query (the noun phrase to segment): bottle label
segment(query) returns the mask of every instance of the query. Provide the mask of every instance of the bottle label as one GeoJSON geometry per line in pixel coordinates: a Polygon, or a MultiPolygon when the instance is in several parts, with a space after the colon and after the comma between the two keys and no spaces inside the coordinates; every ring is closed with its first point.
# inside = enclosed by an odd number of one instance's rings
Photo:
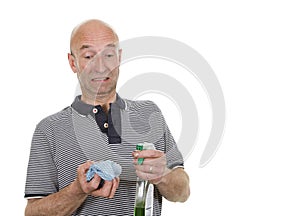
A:
{"type": "Polygon", "coordinates": [[[153,192],[154,188],[152,184],[150,184],[147,192],[147,195],[145,203],[145,216],[152,216],[153,208],[153,192]]]}

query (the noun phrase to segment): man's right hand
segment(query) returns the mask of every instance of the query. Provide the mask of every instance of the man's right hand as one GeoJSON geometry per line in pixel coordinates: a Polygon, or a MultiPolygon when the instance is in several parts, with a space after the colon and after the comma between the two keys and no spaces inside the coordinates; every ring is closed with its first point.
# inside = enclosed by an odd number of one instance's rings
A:
{"type": "Polygon", "coordinates": [[[104,185],[99,189],[97,189],[101,180],[101,178],[97,175],[88,183],[86,179],[86,174],[89,168],[93,163],[92,161],[87,161],[87,162],[79,166],[77,170],[77,178],[68,186],[57,192],[42,198],[29,199],[25,211],[25,216],[46,215],[53,215],[57,216],[62,215],[71,215],[85,200],[89,194],[93,196],[100,197],[113,198],[118,187],[120,179],[116,178],[111,181],[105,181],[104,185]]]}
{"type": "Polygon", "coordinates": [[[119,186],[119,181],[120,181],[119,177],[115,178],[111,181],[105,181],[104,185],[99,189],[98,189],[101,179],[96,173],[94,177],[90,182],[87,182],[86,178],[86,174],[88,170],[93,163],[92,161],[87,161],[87,162],[79,166],[77,170],[77,179],[74,181],[77,182],[78,189],[85,194],[89,194],[93,196],[98,197],[113,198],[117,189],[119,186]]]}

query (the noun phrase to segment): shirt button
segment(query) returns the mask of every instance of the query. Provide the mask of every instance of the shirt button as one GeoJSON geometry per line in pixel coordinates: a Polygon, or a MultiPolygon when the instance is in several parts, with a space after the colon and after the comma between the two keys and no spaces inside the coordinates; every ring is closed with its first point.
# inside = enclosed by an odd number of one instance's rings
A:
{"type": "Polygon", "coordinates": [[[108,128],[108,123],[104,123],[104,128],[108,128]]]}
{"type": "Polygon", "coordinates": [[[93,108],[93,112],[95,115],[98,111],[98,109],[97,108],[93,108]]]}

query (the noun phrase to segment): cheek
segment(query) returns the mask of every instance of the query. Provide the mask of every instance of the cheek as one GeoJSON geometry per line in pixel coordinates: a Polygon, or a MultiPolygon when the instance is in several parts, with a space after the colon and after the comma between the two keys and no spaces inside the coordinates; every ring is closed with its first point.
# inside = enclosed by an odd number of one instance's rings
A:
{"type": "Polygon", "coordinates": [[[87,70],[88,68],[86,64],[82,63],[80,65],[79,63],[79,68],[81,72],[83,72],[87,70]]]}
{"type": "Polygon", "coordinates": [[[77,76],[79,80],[80,78],[81,82],[83,82],[88,79],[89,72],[88,72],[87,68],[86,68],[83,66],[79,66],[78,69],[77,76]]]}
{"type": "Polygon", "coordinates": [[[111,70],[111,72],[113,75],[113,77],[118,77],[119,73],[119,68],[113,68],[115,69],[111,70]]]}
{"type": "Polygon", "coordinates": [[[87,65],[88,62],[86,61],[78,60],[76,63],[76,66],[79,71],[80,72],[84,72],[87,68],[88,63],[87,65]]]}

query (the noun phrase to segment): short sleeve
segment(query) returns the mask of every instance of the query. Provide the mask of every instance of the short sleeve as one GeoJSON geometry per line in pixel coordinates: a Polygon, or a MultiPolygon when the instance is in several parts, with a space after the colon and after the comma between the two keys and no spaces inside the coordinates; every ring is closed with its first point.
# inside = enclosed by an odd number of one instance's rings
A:
{"type": "Polygon", "coordinates": [[[166,150],[167,166],[171,169],[179,167],[184,167],[184,161],[181,152],[180,152],[176,143],[169,129],[167,124],[165,122],[165,125],[164,139],[166,146],[166,150]]]}
{"type": "Polygon", "coordinates": [[[161,111],[155,103],[153,103],[155,107],[155,110],[159,112],[160,116],[160,118],[159,118],[162,124],[163,130],[163,135],[162,139],[167,160],[167,166],[170,170],[171,169],[179,167],[184,167],[184,161],[181,153],[171,133],[163,115],[161,111]]]}
{"type": "Polygon", "coordinates": [[[33,135],[31,146],[30,155],[28,165],[26,182],[25,189],[25,198],[46,196],[53,193],[57,192],[58,190],[57,172],[53,157],[49,140],[43,131],[37,126],[37,127],[33,135]]]}

